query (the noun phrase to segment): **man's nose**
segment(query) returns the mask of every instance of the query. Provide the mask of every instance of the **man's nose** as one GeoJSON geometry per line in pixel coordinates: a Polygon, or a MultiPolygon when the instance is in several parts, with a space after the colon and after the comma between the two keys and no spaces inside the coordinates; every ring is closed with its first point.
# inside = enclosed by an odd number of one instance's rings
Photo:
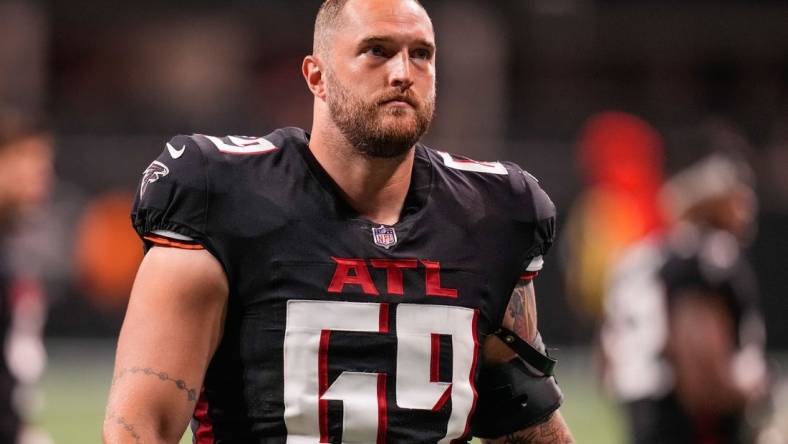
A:
{"type": "Polygon", "coordinates": [[[390,85],[404,91],[410,88],[414,83],[411,70],[409,53],[405,50],[403,50],[396,56],[391,58],[389,62],[391,64],[390,85]]]}

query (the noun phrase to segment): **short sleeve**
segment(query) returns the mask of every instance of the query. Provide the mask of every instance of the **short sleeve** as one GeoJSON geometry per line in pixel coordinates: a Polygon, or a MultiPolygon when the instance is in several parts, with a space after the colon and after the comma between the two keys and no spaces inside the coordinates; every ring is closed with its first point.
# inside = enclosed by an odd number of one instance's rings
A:
{"type": "Polygon", "coordinates": [[[207,183],[203,161],[203,156],[198,145],[190,136],[176,136],[167,143],[161,155],[144,170],[137,191],[131,215],[134,228],[144,241],[146,250],[154,244],[192,249],[197,249],[206,243],[207,183]]]}
{"type": "Polygon", "coordinates": [[[528,243],[523,254],[524,259],[522,263],[521,280],[532,280],[542,270],[544,263],[544,259],[554,242],[556,227],[556,208],[546,192],[542,189],[537,179],[527,172],[516,166],[511,166],[510,174],[516,197],[516,203],[518,207],[514,209],[515,218],[522,230],[526,230],[528,243]]]}

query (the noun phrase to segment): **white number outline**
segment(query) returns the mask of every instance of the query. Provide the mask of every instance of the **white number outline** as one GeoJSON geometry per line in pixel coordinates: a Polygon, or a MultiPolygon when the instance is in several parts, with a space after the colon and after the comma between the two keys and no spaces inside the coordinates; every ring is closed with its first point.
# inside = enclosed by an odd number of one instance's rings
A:
{"type": "Polygon", "coordinates": [[[247,155],[262,154],[277,150],[277,147],[265,138],[244,138],[233,136],[228,136],[228,140],[232,143],[227,143],[220,138],[206,135],[205,137],[211,141],[221,153],[247,155]]]}
{"type": "Polygon", "coordinates": [[[438,153],[443,159],[446,166],[454,169],[466,171],[500,175],[508,175],[508,171],[504,165],[499,162],[484,162],[467,159],[456,159],[449,153],[439,151],[438,153]]]}
{"type": "MultiPolygon", "coordinates": [[[[388,332],[389,304],[333,301],[289,300],[287,306],[287,317],[284,347],[284,383],[285,421],[288,432],[287,444],[326,443],[328,426],[325,410],[328,400],[343,400],[343,442],[385,442],[387,415],[385,388],[388,374],[379,373],[343,372],[330,386],[326,378],[328,342],[332,331],[388,332]]],[[[417,304],[399,304],[394,307],[397,314],[397,381],[395,401],[399,408],[439,410],[449,398],[452,402],[452,409],[444,437],[437,442],[446,444],[468,433],[477,395],[473,382],[477,363],[479,345],[476,335],[477,311],[466,307],[417,304]],[[434,376],[435,342],[438,335],[450,335],[452,342],[452,383],[438,382],[434,376]]]]}

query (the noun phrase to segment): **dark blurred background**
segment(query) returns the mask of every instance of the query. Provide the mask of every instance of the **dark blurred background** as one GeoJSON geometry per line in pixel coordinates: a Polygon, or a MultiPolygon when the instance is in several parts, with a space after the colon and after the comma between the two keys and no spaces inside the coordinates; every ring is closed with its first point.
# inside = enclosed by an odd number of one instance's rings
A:
{"type": "MultiPolygon", "coordinates": [[[[578,143],[584,123],[597,113],[614,110],[638,115],[662,134],[668,175],[714,149],[734,150],[749,159],[757,175],[760,205],[757,237],[749,251],[760,281],[770,349],[788,348],[788,303],[784,294],[788,286],[788,66],[788,3],[779,1],[456,0],[425,0],[438,34],[438,113],[426,142],[433,147],[483,160],[513,159],[539,178],[559,208],[559,240],[537,282],[540,328],[551,345],[589,346],[596,321],[594,315],[575,307],[563,284],[566,254],[561,228],[584,185],[577,158],[578,143]]],[[[48,116],[56,139],[58,185],[50,205],[18,237],[20,262],[39,271],[49,288],[51,310],[46,334],[50,337],[112,338],[118,333],[130,281],[142,253],[126,216],[141,173],[174,133],[263,135],[280,126],[310,126],[312,98],[299,75],[301,59],[311,51],[312,27],[319,0],[138,1],[134,2],[0,0],[0,102],[48,116]]]]}

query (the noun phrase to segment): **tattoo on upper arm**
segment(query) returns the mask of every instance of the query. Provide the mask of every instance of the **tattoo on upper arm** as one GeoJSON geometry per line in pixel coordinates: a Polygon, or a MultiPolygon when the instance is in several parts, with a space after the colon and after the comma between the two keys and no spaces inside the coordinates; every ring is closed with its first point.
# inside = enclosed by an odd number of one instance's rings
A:
{"type": "Polygon", "coordinates": [[[127,422],[127,420],[121,416],[118,416],[111,412],[106,416],[105,422],[113,422],[123,428],[134,438],[134,442],[138,444],[141,442],[141,437],[136,431],[133,425],[127,422]]]}
{"type": "Polygon", "coordinates": [[[519,282],[515,288],[511,296],[507,311],[507,316],[510,329],[524,339],[530,341],[536,337],[537,327],[537,323],[535,299],[535,294],[532,282],[519,282]]]}
{"type": "Polygon", "coordinates": [[[132,374],[140,374],[148,376],[154,376],[163,381],[172,381],[178,389],[185,392],[189,401],[197,401],[197,391],[193,388],[189,388],[184,380],[180,379],[175,379],[169,376],[169,374],[165,372],[159,372],[149,367],[143,368],[134,366],[136,367],[125,368],[120,372],[114,380],[113,384],[129,373],[132,374]]]}

